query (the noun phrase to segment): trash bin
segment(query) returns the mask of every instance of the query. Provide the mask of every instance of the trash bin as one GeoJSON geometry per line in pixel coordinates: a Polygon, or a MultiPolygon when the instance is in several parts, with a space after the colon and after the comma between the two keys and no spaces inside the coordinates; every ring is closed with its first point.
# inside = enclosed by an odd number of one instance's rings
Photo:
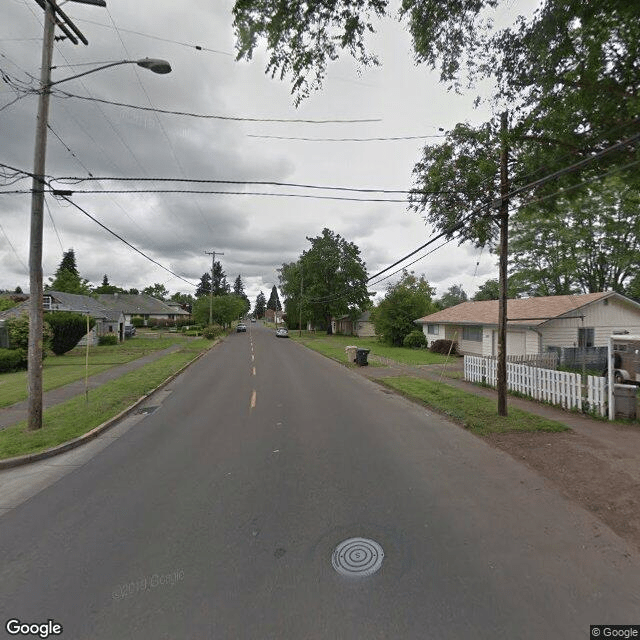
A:
{"type": "Polygon", "coordinates": [[[347,361],[350,362],[355,362],[356,360],[356,356],[357,346],[353,346],[351,345],[345,347],[345,351],[347,355],[347,361]]]}
{"type": "Polygon", "coordinates": [[[614,384],[614,396],[615,418],[630,419],[636,419],[637,400],[636,398],[637,388],[635,385],[620,384],[614,384]]]}
{"type": "Polygon", "coordinates": [[[360,366],[367,366],[368,362],[367,360],[370,349],[358,348],[356,352],[356,363],[360,366]]]}

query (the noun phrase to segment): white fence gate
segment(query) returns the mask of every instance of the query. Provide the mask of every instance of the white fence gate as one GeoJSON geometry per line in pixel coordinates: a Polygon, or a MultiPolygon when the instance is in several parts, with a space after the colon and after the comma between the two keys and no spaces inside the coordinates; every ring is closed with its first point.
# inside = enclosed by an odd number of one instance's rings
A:
{"type": "MultiPolygon", "coordinates": [[[[581,374],[564,372],[507,362],[507,385],[508,389],[539,400],[562,406],[562,408],[583,410],[581,374]]],[[[497,383],[497,363],[496,359],[473,356],[464,356],[464,377],[465,381],[480,383],[495,387],[497,383]]],[[[602,416],[606,415],[607,394],[605,392],[606,379],[588,375],[586,400],[589,410],[598,412],[602,416]]]]}

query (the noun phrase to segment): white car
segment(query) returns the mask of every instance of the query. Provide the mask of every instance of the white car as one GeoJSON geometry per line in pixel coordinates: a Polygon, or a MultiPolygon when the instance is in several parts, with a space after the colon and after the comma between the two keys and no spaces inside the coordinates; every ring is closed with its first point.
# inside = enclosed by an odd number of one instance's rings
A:
{"type": "Polygon", "coordinates": [[[287,328],[278,328],[276,331],[276,337],[288,338],[289,337],[287,328]]]}

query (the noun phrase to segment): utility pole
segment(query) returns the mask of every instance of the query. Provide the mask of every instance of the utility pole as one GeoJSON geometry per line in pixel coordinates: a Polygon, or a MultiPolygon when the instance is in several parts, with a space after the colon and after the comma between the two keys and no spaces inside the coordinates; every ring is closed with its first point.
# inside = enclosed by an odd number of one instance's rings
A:
{"type": "Polygon", "coordinates": [[[38,108],[32,184],[29,267],[30,279],[28,357],[28,431],[38,430],[42,427],[43,399],[42,364],[43,358],[43,273],[42,265],[43,235],[44,180],[51,73],[54,39],[55,21],[54,10],[55,0],[44,3],[45,15],[38,108]]]}
{"type": "Polygon", "coordinates": [[[302,307],[303,285],[303,274],[302,267],[300,273],[301,278],[300,289],[299,311],[299,337],[301,337],[301,333],[302,329],[301,329],[302,307]]]}
{"type": "Polygon", "coordinates": [[[498,404],[498,415],[506,417],[507,413],[507,295],[508,237],[508,200],[507,195],[509,191],[508,166],[508,159],[509,151],[507,143],[508,119],[508,111],[501,113],[501,148],[500,171],[500,185],[501,199],[500,203],[499,282],[499,312],[497,380],[498,404]]]}
{"type": "Polygon", "coordinates": [[[213,283],[214,275],[215,255],[224,255],[224,253],[217,252],[213,251],[214,252],[209,252],[205,251],[205,254],[212,256],[211,277],[210,295],[209,316],[209,325],[213,324],[212,318],[213,296],[213,283]]]}

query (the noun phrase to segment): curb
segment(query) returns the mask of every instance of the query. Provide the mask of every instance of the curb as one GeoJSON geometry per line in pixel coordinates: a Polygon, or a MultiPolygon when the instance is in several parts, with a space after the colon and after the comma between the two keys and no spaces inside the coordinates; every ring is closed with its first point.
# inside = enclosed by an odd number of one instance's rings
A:
{"type": "Polygon", "coordinates": [[[135,410],[141,404],[158,391],[170,383],[190,366],[212,350],[221,340],[214,343],[210,348],[198,354],[195,358],[184,365],[155,388],[140,398],[131,405],[113,417],[84,434],[53,448],[30,454],[0,460],[0,470],[17,467],[56,456],[81,446],[97,437],[135,410]]]}

